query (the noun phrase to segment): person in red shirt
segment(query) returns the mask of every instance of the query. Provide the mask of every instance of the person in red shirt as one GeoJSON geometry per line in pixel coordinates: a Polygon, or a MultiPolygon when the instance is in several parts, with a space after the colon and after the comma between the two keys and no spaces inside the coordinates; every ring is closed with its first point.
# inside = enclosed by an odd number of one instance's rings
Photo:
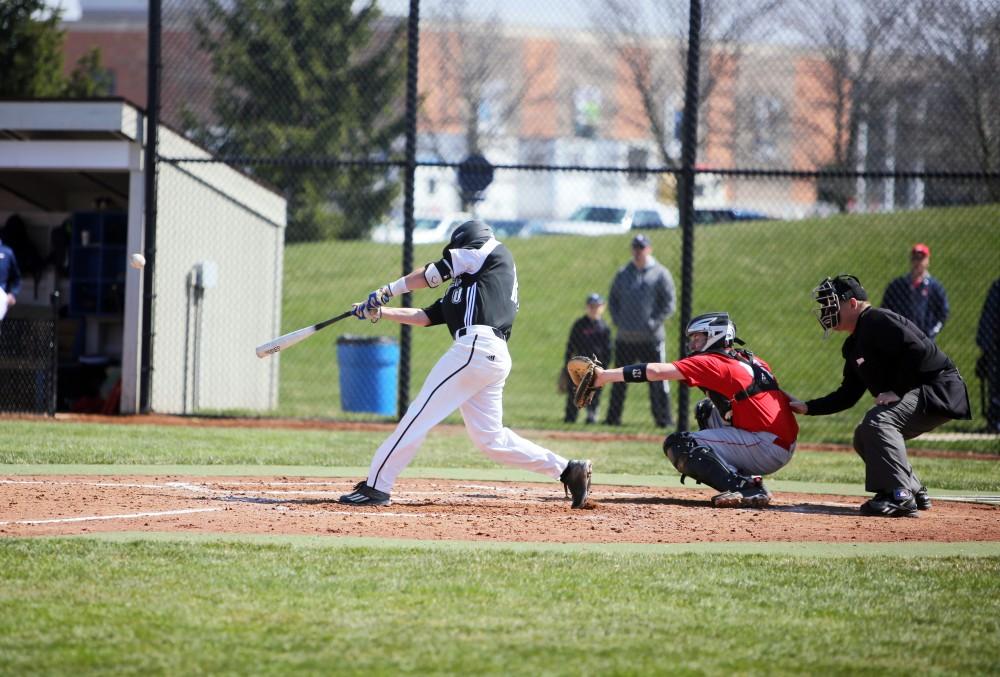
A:
{"type": "Polygon", "coordinates": [[[594,387],[600,387],[607,383],[676,380],[701,388],[709,396],[695,407],[700,430],[696,432],[677,432],[667,436],[663,446],[665,455],[680,472],[719,491],[711,500],[715,507],[762,507],[768,505],[772,497],[759,476],[775,473],[792,459],[798,433],[798,426],[787,395],[781,390],[768,364],[748,350],[735,347],[744,343],[736,337],[736,329],[727,312],[712,312],[695,317],[686,328],[689,356],[669,363],[641,363],[610,370],[596,369],[594,387]]]}

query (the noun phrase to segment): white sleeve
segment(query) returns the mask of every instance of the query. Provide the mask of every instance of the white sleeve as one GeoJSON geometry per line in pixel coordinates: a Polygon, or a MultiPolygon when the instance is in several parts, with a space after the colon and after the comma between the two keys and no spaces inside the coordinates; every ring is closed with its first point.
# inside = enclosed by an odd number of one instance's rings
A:
{"type": "Polygon", "coordinates": [[[473,274],[477,273],[481,268],[486,259],[500,243],[495,238],[491,238],[478,249],[448,249],[451,259],[453,277],[457,277],[462,274],[466,273],[473,274]]]}

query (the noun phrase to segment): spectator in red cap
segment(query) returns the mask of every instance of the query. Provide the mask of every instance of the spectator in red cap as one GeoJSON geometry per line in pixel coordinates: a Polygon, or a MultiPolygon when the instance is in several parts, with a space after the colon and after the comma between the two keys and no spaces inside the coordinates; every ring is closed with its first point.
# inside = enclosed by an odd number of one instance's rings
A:
{"type": "Polygon", "coordinates": [[[929,274],[930,249],[925,243],[918,243],[913,245],[910,251],[911,272],[893,280],[887,287],[882,300],[882,308],[892,311],[910,320],[930,338],[934,340],[941,330],[949,315],[949,304],[945,290],[940,282],[929,274]]]}

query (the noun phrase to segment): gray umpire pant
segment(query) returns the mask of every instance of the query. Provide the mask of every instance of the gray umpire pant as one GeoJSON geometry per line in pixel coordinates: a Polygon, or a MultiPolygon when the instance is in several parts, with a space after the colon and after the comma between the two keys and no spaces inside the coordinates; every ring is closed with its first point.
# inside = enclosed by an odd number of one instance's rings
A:
{"type": "Polygon", "coordinates": [[[909,462],[905,442],[937,427],[950,419],[944,416],[924,413],[924,399],[919,387],[904,394],[899,401],[890,405],[877,405],[868,411],[854,433],[854,448],[864,461],[866,469],[866,490],[873,493],[890,492],[897,488],[904,488],[914,493],[922,487],[909,462]]]}

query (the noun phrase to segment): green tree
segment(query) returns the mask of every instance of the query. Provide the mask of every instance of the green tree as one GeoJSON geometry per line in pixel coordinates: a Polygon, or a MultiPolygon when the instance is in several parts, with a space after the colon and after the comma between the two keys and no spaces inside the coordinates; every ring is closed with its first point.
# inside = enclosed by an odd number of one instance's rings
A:
{"type": "Polygon", "coordinates": [[[102,96],[110,94],[110,81],[107,70],[102,68],[99,49],[92,50],[79,60],[73,73],[68,79],[63,73],[63,45],[65,34],[59,27],[61,11],[49,8],[43,0],[1,0],[0,5],[0,97],[21,98],[68,97],[72,98],[102,96]]]}
{"type": "Polygon", "coordinates": [[[314,167],[306,159],[385,160],[403,134],[405,121],[401,104],[405,72],[402,24],[382,29],[374,0],[352,11],[352,0],[210,0],[196,23],[202,47],[210,54],[218,81],[212,106],[216,119],[195,124],[193,136],[223,156],[261,156],[284,161],[254,166],[254,173],[281,188],[289,202],[288,241],[362,238],[387,213],[400,188],[388,169],[368,166],[314,167]]]}
{"type": "Polygon", "coordinates": [[[112,88],[112,80],[110,72],[101,65],[101,56],[100,49],[95,47],[80,57],[74,69],[65,83],[64,96],[71,98],[84,98],[105,96],[109,94],[112,88]]]}

